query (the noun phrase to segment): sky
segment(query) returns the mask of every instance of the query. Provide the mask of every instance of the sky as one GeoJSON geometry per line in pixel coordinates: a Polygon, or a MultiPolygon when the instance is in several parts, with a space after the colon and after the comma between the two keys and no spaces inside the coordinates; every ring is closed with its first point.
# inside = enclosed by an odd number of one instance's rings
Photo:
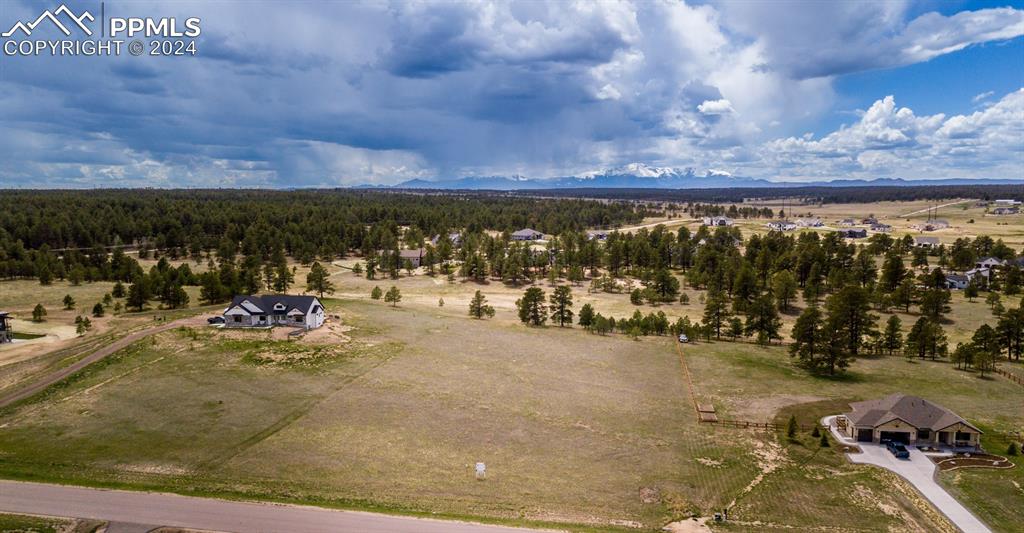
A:
{"type": "MultiPolygon", "coordinates": [[[[581,175],[634,163],[784,181],[892,178],[1024,178],[1024,2],[776,1],[771,2],[585,1],[152,2],[111,0],[102,5],[107,17],[201,18],[195,56],[163,57],[122,55],[115,57],[0,56],[0,187],[331,187],[477,176],[520,175],[535,178],[581,175]]],[[[59,7],[60,1],[0,1],[1,30],[59,7]]],[[[2,40],[70,39],[43,23],[28,37],[18,34],[2,40]]],[[[68,0],[72,12],[100,14],[100,2],[68,0]]]]}

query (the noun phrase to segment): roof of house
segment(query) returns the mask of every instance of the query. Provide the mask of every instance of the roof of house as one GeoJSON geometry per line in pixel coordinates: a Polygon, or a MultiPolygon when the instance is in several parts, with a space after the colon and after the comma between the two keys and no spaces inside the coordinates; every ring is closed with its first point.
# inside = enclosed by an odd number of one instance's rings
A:
{"type": "Polygon", "coordinates": [[[968,283],[969,279],[966,275],[960,274],[946,274],[946,279],[952,281],[964,283],[968,283]]]}
{"type": "Polygon", "coordinates": [[[542,235],[542,233],[529,228],[525,228],[512,233],[512,236],[523,236],[542,235]]]}
{"type": "Polygon", "coordinates": [[[915,236],[914,239],[916,243],[923,244],[925,243],[930,244],[938,244],[940,240],[936,237],[919,236],[915,236]]]}
{"type": "Polygon", "coordinates": [[[400,250],[399,254],[401,258],[415,258],[419,259],[424,255],[425,251],[421,248],[422,249],[408,250],[400,250]]]}
{"type": "Polygon", "coordinates": [[[975,263],[994,262],[1001,265],[1005,263],[1003,260],[995,257],[989,256],[988,256],[980,258],[975,263]]]}
{"type": "Polygon", "coordinates": [[[869,426],[876,427],[892,420],[899,419],[915,427],[938,431],[959,423],[963,424],[981,433],[979,429],[951,411],[943,407],[918,397],[897,393],[881,399],[850,403],[852,412],[845,416],[854,426],[869,426]]]}
{"type": "Polygon", "coordinates": [[[313,307],[314,303],[319,305],[319,301],[315,296],[307,295],[236,295],[228,307],[230,309],[237,306],[241,306],[243,302],[247,301],[256,308],[242,306],[247,311],[254,314],[266,314],[273,310],[278,303],[285,305],[285,313],[295,309],[305,314],[313,307]]]}

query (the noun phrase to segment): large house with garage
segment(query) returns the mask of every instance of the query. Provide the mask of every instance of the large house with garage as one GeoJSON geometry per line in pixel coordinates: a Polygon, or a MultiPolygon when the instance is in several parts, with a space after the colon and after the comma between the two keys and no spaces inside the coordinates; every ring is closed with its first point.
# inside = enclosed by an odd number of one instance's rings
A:
{"type": "Polygon", "coordinates": [[[850,403],[853,412],[840,416],[839,427],[848,436],[859,442],[879,442],[892,441],[916,446],[943,445],[957,447],[978,447],[982,431],[948,409],[918,397],[902,394],[893,394],[881,399],[850,403]]]}
{"type": "Polygon", "coordinates": [[[237,295],[223,313],[225,327],[266,328],[274,326],[288,326],[314,330],[322,325],[325,317],[322,303],[314,296],[292,295],[237,295]]]}

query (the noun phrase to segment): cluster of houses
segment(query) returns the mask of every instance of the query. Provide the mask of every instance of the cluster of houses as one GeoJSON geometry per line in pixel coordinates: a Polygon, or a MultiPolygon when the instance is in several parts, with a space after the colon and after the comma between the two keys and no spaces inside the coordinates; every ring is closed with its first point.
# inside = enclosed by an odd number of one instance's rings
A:
{"type": "MultiPolygon", "coordinates": [[[[976,278],[984,278],[986,283],[990,281],[993,272],[997,269],[1002,267],[1009,266],[1012,262],[993,257],[985,257],[975,262],[974,268],[968,270],[962,274],[952,273],[946,275],[947,285],[948,289],[964,289],[976,278]]],[[[1024,256],[1013,261],[1019,266],[1024,267],[1024,256]]]]}

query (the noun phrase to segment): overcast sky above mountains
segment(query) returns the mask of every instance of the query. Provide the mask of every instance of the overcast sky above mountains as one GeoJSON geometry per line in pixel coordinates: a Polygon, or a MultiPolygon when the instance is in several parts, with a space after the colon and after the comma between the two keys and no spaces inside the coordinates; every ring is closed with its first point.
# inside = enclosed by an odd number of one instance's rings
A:
{"type": "MultiPolygon", "coordinates": [[[[468,176],[584,177],[633,163],[664,167],[783,181],[877,178],[1024,178],[1024,5],[1020,2],[904,2],[895,0],[864,2],[448,2],[107,2],[107,15],[202,17],[197,57],[0,57],[0,186],[302,187],[397,183],[412,179],[446,179],[468,176]]],[[[4,0],[0,5],[2,30],[60,4],[4,0]]],[[[71,7],[99,14],[99,2],[72,2],[71,7]]]]}

